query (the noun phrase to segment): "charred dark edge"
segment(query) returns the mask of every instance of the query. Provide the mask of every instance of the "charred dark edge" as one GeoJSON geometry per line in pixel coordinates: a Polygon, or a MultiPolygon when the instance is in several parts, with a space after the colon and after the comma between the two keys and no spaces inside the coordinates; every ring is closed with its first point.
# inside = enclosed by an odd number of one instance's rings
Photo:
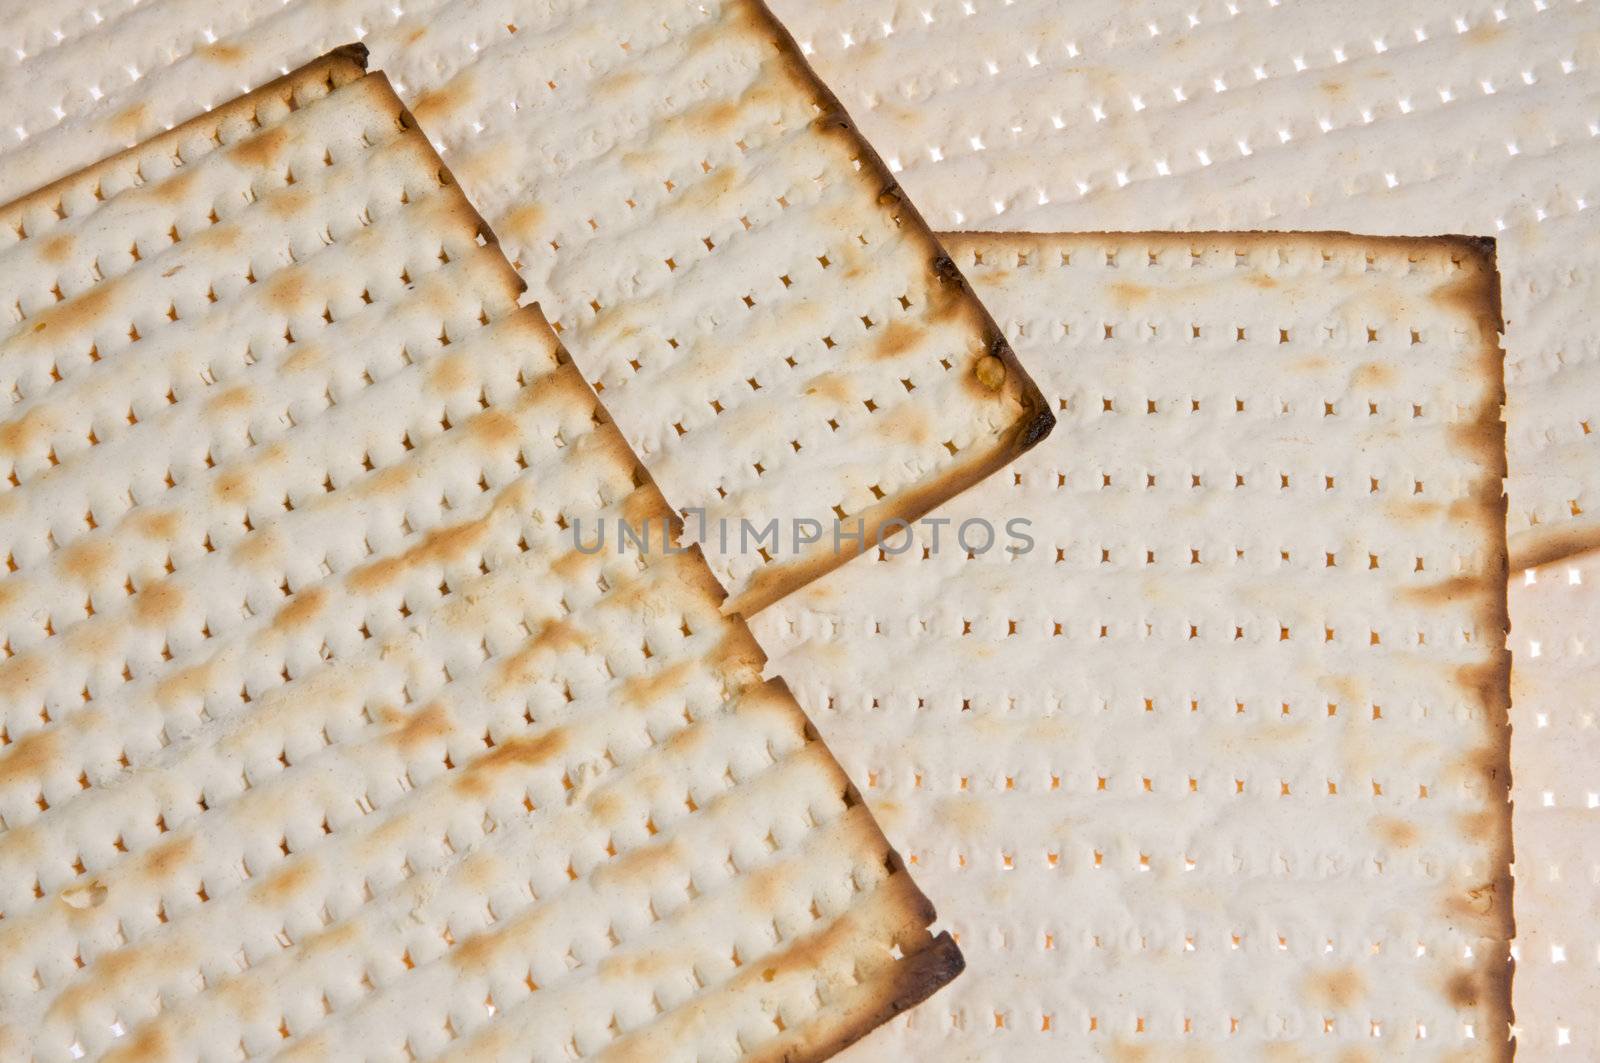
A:
{"type": "MultiPolygon", "coordinates": [[[[1496,716],[1490,718],[1498,765],[1505,772],[1499,787],[1490,786],[1490,793],[1500,792],[1505,796],[1499,821],[1501,834],[1494,858],[1498,871],[1494,878],[1502,893],[1504,910],[1500,919],[1505,939],[1496,943],[1487,963],[1503,963],[1498,970],[1489,969],[1486,980],[1493,994],[1488,1007],[1506,1035],[1502,1059],[1513,1060],[1517,1051],[1513,989],[1516,963],[1510,949],[1516,935],[1515,880],[1513,872],[1515,853],[1512,759],[1513,724],[1509,713],[1513,705],[1511,683],[1514,661],[1510,650],[1503,650],[1495,679],[1496,716]]],[[[1507,400],[1504,370],[1504,350],[1499,338],[1505,335],[1501,277],[1498,269],[1497,244],[1493,238],[1467,236],[1439,239],[1460,244],[1464,252],[1478,258],[1488,290],[1484,313],[1494,330],[1493,356],[1485,361],[1497,371],[1493,399],[1500,411],[1498,422],[1500,441],[1498,471],[1502,485],[1497,504],[1491,508],[1500,548],[1494,606],[1501,629],[1509,640],[1511,628],[1509,610],[1510,548],[1506,525],[1510,501],[1504,489],[1509,473],[1504,412],[1507,400]]]]}
{"type": "Polygon", "coordinates": [[[242,101],[270,94],[282,85],[299,79],[310,68],[337,60],[349,60],[366,71],[369,55],[368,46],[359,42],[352,42],[332,49],[276,78],[228,100],[209,111],[204,111],[150,137],[72,171],[0,205],[0,213],[21,208],[31,201],[49,197],[70,184],[128,157],[165,142],[179,143],[187,134],[200,127],[217,121],[242,101]]]}
{"type": "Polygon", "coordinates": [[[1533,540],[1530,544],[1524,545],[1520,543],[1513,547],[1511,566],[1513,571],[1536,568],[1576,559],[1600,549],[1600,523],[1579,523],[1573,522],[1543,534],[1523,532],[1516,538],[1533,540]]]}
{"type": "MultiPolygon", "coordinates": [[[[393,85],[382,70],[369,72],[367,77],[380,79],[398,106],[400,120],[406,131],[406,136],[418,142],[436,164],[442,182],[450,186],[453,197],[476,218],[478,234],[485,240],[486,245],[499,250],[502,245],[498,235],[476,205],[471,200],[449,166],[438,153],[414,114],[395,90],[393,85]]],[[[500,254],[505,270],[514,280],[519,294],[528,292],[529,284],[509,261],[502,250],[500,254]]],[[[557,336],[558,362],[563,363],[570,361],[570,355],[557,336]]],[[[544,321],[546,328],[550,328],[548,320],[537,303],[533,303],[544,321]]],[[[366,47],[360,43],[343,47],[360,48],[364,62],[366,47]]]]}
{"type": "Polygon", "coordinates": [[[756,1056],[765,1063],[821,1063],[861,1040],[882,1025],[925,1001],[951,982],[966,969],[965,957],[947,931],[929,940],[924,948],[902,960],[892,974],[879,979],[871,987],[883,995],[880,1000],[849,1020],[798,1028],[807,1043],[792,1046],[775,1056],[756,1056]]]}
{"type": "MultiPolygon", "coordinates": [[[[1433,236],[1371,236],[1339,230],[1159,230],[1062,232],[1064,231],[963,231],[940,234],[952,247],[970,241],[1002,243],[1101,236],[1121,240],[1145,238],[1167,241],[1191,240],[1261,245],[1285,237],[1331,240],[1375,249],[1425,245],[1456,248],[1464,257],[1475,259],[1485,288],[1479,319],[1492,326],[1496,337],[1504,335],[1503,296],[1495,238],[1480,235],[1444,234],[1433,236]]],[[[1495,1045],[1496,1058],[1512,1059],[1516,1051],[1512,986],[1516,966],[1509,949],[1516,932],[1514,896],[1511,767],[1512,726],[1510,721],[1512,656],[1507,650],[1496,659],[1487,723],[1499,776],[1490,787],[1505,796],[1491,858],[1497,870],[1493,879],[1500,909],[1498,922],[1505,939],[1494,942],[1493,955],[1484,960],[1485,983],[1491,998],[1486,1009],[1508,1037],[1503,1046],[1495,1045]]],[[[1490,621],[1509,635],[1508,581],[1511,570],[1554,562],[1600,547],[1600,527],[1567,529],[1565,535],[1540,552],[1512,558],[1506,528],[1508,499],[1502,487],[1489,511],[1499,548],[1498,564],[1485,577],[1495,589],[1490,621]]],[[[1503,412],[1506,401],[1503,349],[1496,338],[1484,359],[1484,370],[1496,378],[1491,400],[1503,412]]],[[[1499,460],[1488,470],[1504,483],[1508,472],[1503,414],[1499,419],[1499,460]]]]}
{"type": "Polygon", "coordinates": [[[766,32],[771,33],[778,51],[800,78],[808,83],[825,108],[816,121],[832,124],[850,137],[860,152],[863,178],[876,178],[881,184],[880,198],[893,198],[905,226],[924,234],[935,249],[935,257],[929,266],[944,279],[959,284],[963,295],[978,313],[991,346],[998,343],[1004,352],[991,350],[1007,365],[1008,383],[1014,379],[1018,398],[1025,407],[1043,412],[1035,415],[1030,445],[1041,441],[1055,423],[1044,394],[1014,353],[993,318],[943,246],[940,235],[934,231],[911,200],[902,191],[896,179],[835,94],[805,58],[794,36],[772,12],[765,0],[745,0],[766,32]]]}

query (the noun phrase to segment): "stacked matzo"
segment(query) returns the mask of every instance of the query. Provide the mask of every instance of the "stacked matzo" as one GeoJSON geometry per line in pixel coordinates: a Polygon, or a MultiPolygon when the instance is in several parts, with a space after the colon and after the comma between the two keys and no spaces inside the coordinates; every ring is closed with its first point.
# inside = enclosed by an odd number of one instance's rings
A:
{"type": "Polygon", "coordinates": [[[363,76],[359,51],[346,49],[0,211],[0,304],[11,308],[0,350],[0,517],[0,1055],[7,1059],[459,1058],[712,1060],[821,1058],[942,985],[961,967],[954,945],[925,931],[933,913],[785,689],[760,681],[761,655],[742,624],[719,615],[721,595],[699,554],[578,549],[577,527],[622,517],[665,533],[666,507],[535,309],[518,309],[519,281],[382,75],[363,76]]]}
{"type": "Polygon", "coordinates": [[[758,1],[631,0],[357,3],[149,0],[104,12],[92,4],[26,12],[10,29],[14,59],[0,83],[0,128],[16,127],[24,138],[8,153],[0,193],[16,194],[252,85],[357,33],[395,79],[583,369],[675,508],[701,511],[709,559],[734,609],[751,610],[855,553],[855,540],[830,534],[836,518],[848,531],[921,514],[1022,451],[1049,430],[1050,416],[990,321],[885,170],[758,1]],[[760,532],[777,520],[779,542],[741,550],[741,519],[760,532]],[[822,522],[823,541],[795,549],[794,521],[822,522]],[[110,70],[83,85],[84,64],[110,70]]]}
{"type": "Polygon", "coordinates": [[[1062,423],[1048,444],[940,512],[952,523],[824,578],[757,617],[756,630],[931,893],[967,954],[970,971],[947,995],[861,1046],[859,1058],[1497,1059],[1507,1053],[1510,908],[1500,393],[1492,255],[1472,241],[1301,236],[955,236],[950,246],[1055,404],[1062,423]],[[964,521],[1029,519],[1033,550],[967,554],[951,540],[964,521]]]}
{"type": "MultiPolygon", "coordinates": [[[[1583,0],[1343,0],[1337,3],[1081,1],[1066,7],[1043,0],[843,0],[831,4],[776,0],[772,4],[936,228],[991,230],[1148,228],[1333,229],[1411,236],[1453,232],[1495,236],[1505,296],[1509,537],[1514,574],[1600,546],[1600,246],[1600,117],[1600,6],[1583,0]]],[[[1540,986],[1600,978],[1600,924],[1573,919],[1542,890],[1522,893],[1516,924],[1537,943],[1518,956],[1518,978],[1540,986]]],[[[1519,1045],[1526,1051],[1600,1053],[1594,998],[1518,992],[1519,1045]]],[[[1540,878],[1600,853],[1600,811],[1563,800],[1565,840],[1551,848],[1542,834],[1518,840],[1518,876],[1540,878]]],[[[1534,747],[1521,756],[1523,730],[1513,745],[1515,775],[1532,793],[1573,794],[1576,782],[1534,747]]],[[[1548,627],[1537,598],[1512,597],[1511,628],[1548,627]]],[[[1530,662],[1523,639],[1513,639],[1517,669],[1530,662]]]]}

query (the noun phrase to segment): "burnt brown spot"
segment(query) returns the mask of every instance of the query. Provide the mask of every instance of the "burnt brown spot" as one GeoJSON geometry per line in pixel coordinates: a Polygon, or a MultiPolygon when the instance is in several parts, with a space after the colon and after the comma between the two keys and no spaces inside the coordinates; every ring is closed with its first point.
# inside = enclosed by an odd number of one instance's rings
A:
{"type": "Polygon", "coordinates": [[[426,127],[441,127],[451,117],[472,101],[475,76],[470,69],[466,69],[438,88],[422,95],[411,108],[412,114],[420,124],[426,127]]]}
{"type": "Polygon", "coordinates": [[[228,412],[248,409],[251,403],[251,390],[249,386],[241,383],[225,389],[210,399],[207,404],[207,410],[211,412],[228,412]]]}
{"type": "Polygon", "coordinates": [[[217,41],[200,49],[200,54],[205,58],[220,65],[231,66],[239,66],[247,55],[246,49],[241,45],[225,41],[217,41]]]}
{"type": "Polygon", "coordinates": [[[209,688],[212,676],[212,665],[210,661],[184,668],[162,679],[157,685],[155,691],[155,700],[158,705],[167,707],[186,701],[203,697],[209,688]]]}
{"type": "Polygon", "coordinates": [[[1395,848],[1409,848],[1419,840],[1420,832],[1413,824],[1393,817],[1376,817],[1372,822],[1372,830],[1385,844],[1395,848]]]}
{"type": "MultiPolygon", "coordinates": [[[[437,529],[427,534],[417,544],[398,556],[375,561],[355,570],[349,578],[350,587],[362,594],[370,594],[395,582],[410,569],[427,564],[446,564],[463,558],[484,539],[496,514],[492,508],[490,513],[478,519],[437,529]]],[[[510,492],[503,492],[495,504],[497,508],[510,492]]]]}
{"type": "Polygon", "coordinates": [[[105,1063],[144,1063],[148,1061],[171,1058],[173,1054],[172,1043],[165,1029],[165,1020],[158,1018],[135,1028],[128,1040],[117,1044],[103,1057],[105,1063]]]}
{"type": "Polygon", "coordinates": [[[1383,388],[1394,382],[1396,373],[1392,367],[1382,362],[1366,362],[1358,367],[1351,378],[1353,386],[1359,388],[1383,388]]]}
{"type": "Polygon", "coordinates": [[[15,741],[10,749],[0,756],[0,783],[10,784],[21,781],[30,781],[40,779],[46,770],[57,760],[60,750],[60,733],[52,729],[30,733],[15,741]]]}
{"type": "Polygon", "coordinates": [[[63,550],[59,562],[62,571],[82,586],[93,586],[112,570],[117,560],[116,548],[108,541],[92,536],[75,543],[63,550]]]}
{"type": "Polygon", "coordinates": [[[481,798],[489,793],[496,777],[512,770],[529,770],[549,762],[564,752],[570,743],[570,736],[564,728],[557,727],[536,736],[510,739],[501,743],[466,766],[455,781],[454,786],[460,792],[481,798]]]}
{"type": "Polygon", "coordinates": [[[1511,540],[1512,557],[1511,566],[1515,571],[1539,567],[1600,549],[1600,524],[1558,527],[1540,526],[1516,533],[1511,540]]]}
{"type": "MultiPolygon", "coordinates": [[[[81,294],[56,304],[34,316],[32,325],[22,333],[22,337],[35,337],[42,343],[61,342],[63,332],[93,331],[110,311],[116,292],[123,282],[124,274],[98,283],[81,294]]],[[[4,446],[4,436],[0,433],[0,446],[4,446]]]]}
{"type": "Polygon", "coordinates": [[[46,439],[53,428],[53,422],[45,407],[36,406],[19,418],[0,424],[0,452],[9,457],[15,457],[35,449],[46,439]]]}
{"type": "Polygon", "coordinates": [[[544,623],[539,632],[500,665],[496,686],[502,690],[522,686],[536,677],[535,663],[543,656],[574,649],[590,651],[596,641],[570,621],[554,618],[544,623]]]}
{"type": "Polygon", "coordinates": [[[692,659],[683,659],[641,675],[629,677],[622,685],[622,698],[635,707],[645,708],[657,703],[662,697],[683,687],[697,667],[697,662],[692,659]]]}
{"type": "Polygon", "coordinates": [[[149,123],[149,110],[145,103],[136,103],[121,111],[111,120],[110,127],[114,138],[131,143],[141,138],[149,123]]]}
{"type": "Polygon", "coordinates": [[[70,255],[75,243],[74,237],[70,233],[62,232],[46,238],[40,245],[40,256],[47,262],[54,264],[60,264],[66,261],[70,255]]]}
{"type": "MultiPolygon", "coordinates": [[[[446,953],[448,962],[458,970],[475,973],[482,973],[493,969],[499,948],[512,942],[524,941],[544,923],[553,918],[560,909],[554,905],[536,905],[494,929],[468,937],[446,953]]],[[[490,1031],[496,1027],[491,1023],[490,1031]]]]}
{"type": "MultiPolygon", "coordinates": [[[[1478,664],[1461,665],[1454,668],[1453,679],[1458,686],[1471,692],[1478,704],[1502,713],[1509,707],[1510,667],[1509,654],[1496,653],[1495,659],[1478,664]]],[[[1481,751],[1475,762],[1489,764],[1489,777],[1504,777],[1505,751],[1498,749],[1481,751]]],[[[1497,713],[1494,719],[1497,724],[1505,721],[1497,713]]]]}
{"type": "Polygon", "coordinates": [[[1403,600],[1420,605],[1439,606],[1482,597],[1485,590],[1484,581],[1478,578],[1466,576],[1457,576],[1442,581],[1403,588],[1400,593],[1403,600]]]}
{"type": "Polygon", "coordinates": [[[175,511],[146,511],[140,510],[129,518],[129,526],[132,531],[143,538],[160,541],[170,541],[176,538],[181,515],[175,511]]]}
{"type": "Polygon", "coordinates": [[[276,192],[263,201],[269,213],[278,218],[293,218],[301,216],[308,210],[312,202],[312,194],[299,187],[294,187],[276,192]]]}
{"type": "Polygon", "coordinates": [[[880,419],[876,427],[880,435],[896,441],[908,442],[917,447],[926,446],[933,438],[932,421],[923,407],[911,403],[899,407],[887,416],[880,419]]]}
{"type": "Polygon", "coordinates": [[[173,839],[149,851],[139,864],[139,874],[148,881],[157,884],[170,883],[187,864],[191,863],[196,843],[192,835],[173,839]]]}
{"type": "Polygon", "coordinates": [[[142,589],[134,597],[134,616],[139,623],[148,627],[166,627],[176,620],[183,608],[185,599],[182,590],[170,580],[163,580],[142,589]]]}
{"type": "Polygon", "coordinates": [[[882,359],[895,358],[912,349],[923,337],[926,333],[924,329],[908,321],[894,321],[884,328],[882,333],[872,344],[869,353],[872,357],[882,359]]]}
{"type": "Polygon", "coordinates": [[[252,169],[265,169],[273,166],[290,141],[290,132],[285,126],[272,126],[239,143],[231,152],[231,158],[241,166],[252,169]]]}
{"type": "Polygon", "coordinates": [[[551,563],[550,569],[553,574],[565,582],[569,582],[581,575],[598,555],[594,554],[585,554],[575,549],[567,552],[551,563]]]}
{"type": "Polygon", "coordinates": [[[268,306],[282,313],[291,314],[305,304],[308,296],[308,286],[305,278],[299,269],[290,269],[272,276],[266,284],[264,294],[268,306]]]}
{"type": "Polygon", "coordinates": [[[527,203],[512,210],[502,218],[501,225],[505,231],[527,238],[539,232],[548,214],[546,208],[536,203],[527,203]]]}
{"type": "Polygon", "coordinates": [[[840,373],[821,373],[807,382],[803,390],[804,395],[814,395],[842,405],[852,401],[853,393],[847,377],[840,373]]]}
{"type": "Polygon", "coordinates": [[[150,187],[149,195],[159,203],[173,205],[185,201],[191,194],[196,179],[196,172],[192,167],[168,177],[150,187]]]}
{"type": "Polygon", "coordinates": [[[257,896],[261,902],[270,906],[283,904],[308,887],[314,879],[313,864],[307,859],[297,859],[280,868],[262,882],[257,891],[257,896]]]}
{"type": "Polygon", "coordinates": [[[295,595],[290,602],[279,609],[273,618],[270,628],[273,632],[283,634],[292,632],[309,624],[322,610],[327,603],[329,595],[327,589],[322,587],[312,587],[295,595]]]}
{"type": "MultiPolygon", "coordinates": [[[[250,477],[245,469],[235,468],[223,471],[215,480],[212,486],[213,495],[220,501],[225,502],[240,501],[242,497],[248,497],[248,490],[250,483],[250,477]]],[[[245,542],[251,541],[247,535],[245,542]]]]}
{"type": "MultiPolygon", "coordinates": [[[[452,392],[468,384],[471,380],[470,361],[465,353],[457,353],[435,359],[428,369],[427,375],[430,388],[438,392],[452,392]]],[[[484,411],[476,420],[481,419],[493,411],[484,411]]]]}
{"type": "Polygon", "coordinates": [[[442,703],[434,702],[409,715],[390,708],[383,709],[381,716],[385,723],[396,725],[397,729],[387,737],[405,753],[409,755],[434,742],[446,738],[451,732],[453,726],[448,711],[442,703]]]}
{"type": "Polygon", "coordinates": [[[1461,971],[1450,977],[1446,983],[1445,992],[1447,998],[1453,1006],[1459,1009],[1471,1009],[1477,1006],[1479,998],[1479,987],[1473,973],[1469,971],[1461,971]]]}
{"type": "Polygon", "coordinates": [[[1108,294],[1114,306],[1123,310],[1130,309],[1143,303],[1152,295],[1151,289],[1147,286],[1131,282],[1121,281],[1109,285],[1108,294]]]}
{"type": "Polygon", "coordinates": [[[476,442],[491,450],[502,450],[522,442],[522,427],[512,415],[503,410],[485,410],[467,424],[467,431],[476,442]]]}
{"type": "Polygon", "coordinates": [[[991,354],[984,356],[977,361],[973,373],[974,377],[983,388],[990,392],[998,391],[1003,385],[1006,379],[1007,372],[1006,367],[1001,358],[991,354]]]}
{"type": "Polygon", "coordinates": [[[647,879],[661,870],[682,862],[683,850],[681,841],[675,838],[667,841],[646,846],[623,853],[597,868],[594,874],[595,885],[603,886],[610,882],[623,882],[636,883],[642,879],[647,879]]]}

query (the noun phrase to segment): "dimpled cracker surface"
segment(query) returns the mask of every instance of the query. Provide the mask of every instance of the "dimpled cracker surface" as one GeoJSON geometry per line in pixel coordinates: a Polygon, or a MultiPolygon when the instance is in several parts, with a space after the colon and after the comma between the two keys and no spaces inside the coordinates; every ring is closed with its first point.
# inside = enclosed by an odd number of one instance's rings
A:
{"type": "Polygon", "coordinates": [[[672,505],[704,511],[710,564],[737,609],[749,612],[853,554],[851,540],[796,548],[788,522],[914,518],[1005,462],[1049,430],[1049,415],[987,316],[879,162],[761,4],[748,0],[637,2],[633,0],[329,3],[298,0],[224,5],[167,0],[101,7],[79,3],[28,13],[15,20],[0,93],[0,128],[17,130],[0,187],[16,194],[276,73],[338,41],[362,35],[455,172],[672,505]],[[781,522],[781,547],[763,552],[738,548],[738,520],[781,522]],[[733,521],[732,547],[723,549],[716,521],[733,521]]]}
{"type": "Polygon", "coordinates": [[[1510,589],[1510,609],[1525,621],[1514,628],[1513,720],[1516,730],[1518,767],[1514,775],[1514,832],[1518,851],[1517,906],[1544,913],[1532,925],[1519,924],[1519,954],[1514,984],[1516,1010],[1535,1009],[1551,1021],[1531,1055],[1561,1057],[1550,1049],[1577,1055],[1600,1039],[1600,1021],[1594,1006],[1600,987],[1595,965],[1600,962],[1600,936],[1593,914],[1600,906],[1600,867],[1594,849],[1586,845],[1600,801],[1600,737],[1595,725],[1600,706],[1600,552],[1589,552],[1516,575],[1510,589]]]}
{"type": "Polygon", "coordinates": [[[1190,235],[954,236],[951,249],[1034,372],[1061,421],[1051,441],[940,512],[953,523],[854,562],[757,616],[754,630],[841,757],[963,947],[970,969],[950,993],[864,1042],[856,1059],[1499,1059],[1507,1056],[1510,906],[1501,422],[1492,255],[1473,240],[1371,240],[1335,235],[1190,235]],[[1010,555],[1005,521],[1027,518],[1033,549],[1010,555]],[[965,520],[994,524],[994,546],[972,525],[965,550],[953,539],[965,520]]]}
{"type": "Polygon", "coordinates": [[[536,310],[517,306],[522,285],[382,75],[363,76],[360,49],[346,49],[0,211],[0,303],[10,310],[0,342],[0,557],[0,1059],[816,1059],[922,998],[960,970],[959,952],[924,929],[934,914],[784,687],[760,680],[761,655],[742,622],[720,615],[721,593],[698,552],[579,550],[575,529],[622,517],[661,528],[671,514],[536,310]]]}
{"type": "Polygon", "coordinates": [[[1347,2],[1092,0],[1065,8],[1051,0],[774,0],[773,5],[935,228],[979,230],[1232,229],[1332,229],[1402,235],[1465,233],[1495,236],[1506,293],[1510,539],[1515,568],[1600,543],[1600,321],[1589,310],[1600,298],[1594,175],[1600,167],[1600,6],[1588,0],[1355,0],[1347,2]]]}

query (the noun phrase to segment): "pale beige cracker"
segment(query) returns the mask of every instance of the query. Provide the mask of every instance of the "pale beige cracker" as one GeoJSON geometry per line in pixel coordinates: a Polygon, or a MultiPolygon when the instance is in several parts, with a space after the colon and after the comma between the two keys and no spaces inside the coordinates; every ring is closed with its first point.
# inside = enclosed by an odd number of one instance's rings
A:
{"type": "Polygon", "coordinates": [[[361,48],[343,50],[0,210],[0,738],[0,1058],[818,1060],[937,989],[961,968],[954,943],[925,930],[934,914],[786,689],[760,679],[762,656],[696,551],[581,550],[599,521],[652,522],[663,536],[669,510],[535,308],[518,307],[523,286],[383,75],[363,75],[361,48]]]}
{"type": "Polygon", "coordinates": [[[1508,798],[1500,356],[1493,254],[1476,240],[1363,238],[1331,234],[960,235],[951,248],[1043,386],[1062,422],[1048,443],[948,507],[939,548],[926,528],[904,551],[860,559],[757,616],[754,628],[923,882],[966,954],[970,970],[951,992],[869,1039],[853,1057],[1012,1061],[1098,1059],[1503,1059],[1509,1054],[1510,818],[1508,798]],[[965,520],[987,520],[1000,534],[987,553],[952,542],[965,520]],[[1005,525],[1022,517],[1034,548],[1012,555],[1005,525]]]}
{"type": "Polygon", "coordinates": [[[1531,1057],[1566,1053],[1581,1057],[1583,1047],[1600,1042],[1600,1018],[1594,1005],[1600,990],[1600,931],[1592,915],[1600,906],[1600,860],[1590,845],[1600,801],[1600,589],[1600,552],[1592,551],[1515,574],[1509,591],[1517,665],[1513,673],[1513,721],[1516,732],[1514,786],[1514,831],[1518,851],[1516,889],[1517,912],[1536,911],[1540,918],[1524,924],[1519,915],[1514,1000],[1520,1022],[1525,1011],[1548,1019],[1531,1057]]]}
{"type": "Polygon", "coordinates": [[[1600,297],[1594,249],[1600,242],[1594,175],[1600,167],[1600,9],[1585,0],[1478,0],[1449,6],[1426,0],[1356,0],[1332,4],[1249,0],[1192,4],[1091,0],[1065,9],[1047,0],[774,0],[773,6],[936,228],[973,230],[1328,229],[1399,235],[1466,233],[1495,236],[1506,290],[1509,483],[1508,529],[1515,568],[1600,544],[1600,327],[1589,310],[1600,297]]]}
{"type": "Polygon", "coordinates": [[[0,190],[15,194],[172,122],[358,33],[392,75],[565,341],[674,507],[702,512],[708,558],[734,609],[749,612],[855,554],[859,536],[796,546],[794,524],[802,518],[869,532],[892,518],[915,518],[1006,462],[1048,432],[1051,418],[999,333],[871,149],[758,0],[646,3],[630,0],[356,3],[148,0],[136,6],[29,12],[11,28],[13,57],[0,76],[0,125],[25,137],[9,149],[0,190]],[[779,548],[742,547],[740,520],[759,530],[779,521],[779,548]]]}

